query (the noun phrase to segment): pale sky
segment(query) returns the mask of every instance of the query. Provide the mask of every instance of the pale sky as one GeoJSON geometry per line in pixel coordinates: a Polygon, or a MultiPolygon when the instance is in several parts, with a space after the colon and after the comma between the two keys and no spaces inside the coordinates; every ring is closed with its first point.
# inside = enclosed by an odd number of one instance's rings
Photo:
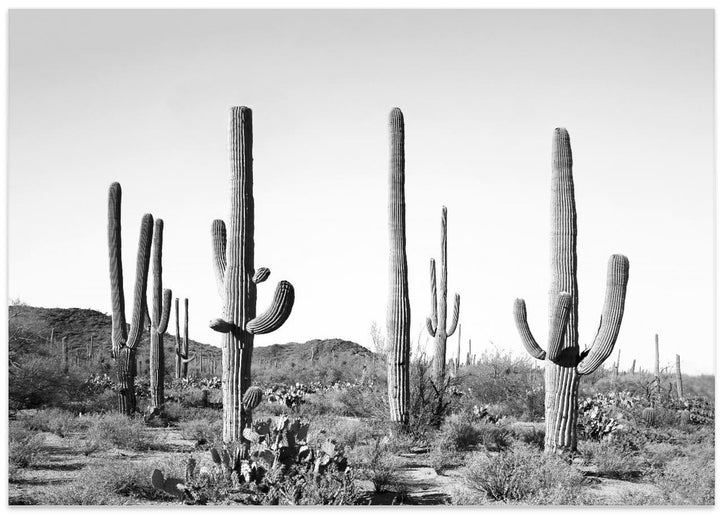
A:
{"type": "MultiPolygon", "coordinates": [[[[550,155],[553,128],[567,127],[572,141],[578,222],[579,323],[581,345],[589,345],[597,328],[604,296],[607,260],[613,252],[627,254],[631,264],[625,315],[616,348],[621,350],[621,367],[652,365],[655,332],[660,334],[662,365],[670,364],[679,352],[686,373],[714,372],[714,24],[711,10],[685,11],[43,11],[11,11],[9,20],[8,225],[8,295],[37,306],[90,308],[110,313],[106,224],[108,187],[113,180],[121,183],[126,303],[130,306],[140,218],[145,211],[165,220],[163,282],[176,296],[190,298],[190,337],[217,346],[221,340],[206,324],[222,314],[212,269],[210,230],[212,220],[229,216],[229,106],[246,105],[253,109],[256,223],[256,266],[269,266],[273,275],[258,288],[258,313],[268,306],[278,280],[287,279],[296,287],[296,302],[291,317],[280,330],[254,339],[257,346],[320,338],[344,338],[369,346],[372,321],[384,328],[387,290],[387,246],[388,114],[395,105],[404,111],[406,126],[406,182],[408,258],[413,334],[425,341],[424,321],[430,310],[429,258],[440,258],[440,207],[448,206],[449,297],[460,292],[463,353],[469,337],[476,352],[497,348],[524,354],[512,318],[513,299],[525,297],[530,325],[543,347],[547,338],[547,292],[549,287],[550,155]]],[[[458,335],[448,339],[448,356],[454,356],[458,335]]]]}

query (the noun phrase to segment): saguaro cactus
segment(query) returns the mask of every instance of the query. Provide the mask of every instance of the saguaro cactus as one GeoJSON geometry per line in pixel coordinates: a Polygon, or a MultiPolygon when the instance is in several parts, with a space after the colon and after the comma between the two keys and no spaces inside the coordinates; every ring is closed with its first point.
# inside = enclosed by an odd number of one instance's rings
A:
{"type": "Polygon", "coordinates": [[[281,327],[290,315],[294,300],[294,288],[288,281],[279,281],[271,307],[263,314],[256,316],[256,284],[265,280],[271,272],[265,268],[254,269],[254,212],[252,146],[252,113],[248,107],[233,107],[231,111],[231,203],[229,232],[222,220],[215,220],[212,225],[214,265],[218,290],[224,303],[222,318],[211,321],[210,328],[222,333],[223,377],[223,440],[228,442],[242,439],[242,432],[251,418],[246,415],[242,400],[244,392],[249,388],[251,379],[251,365],[254,335],[269,333],[281,327]]]}
{"type": "Polygon", "coordinates": [[[162,219],[156,219],[153,237],[152,254],[153,280],[153,309],[150,319],[151,326],[150,331],[150,383],[151,407],[158,410],[162,409],[164,402],[164,382],[165,364],[163,338],[168,326],[172,293],[171,289],[162,289],[162,252],[164,223],[162,219]]]}
{"type": "Polygon", "coordinates": [[[457,352],[457,356],[455,360],[454,361],[454,371],[456,375],[458,374],[460,366],[461,354],[461,324],[459,324],[458,329],[458,337],[457,352]]]}
{"type": "Polygon", "coordinates": [[[388,219],[389,235],[389,284],[386,327],[387,335],[386,339],[389,351],[387,358],[387,368],[388,394],[391,422],[404,426],[409,423],[409,406],[410,322],[411,317],[408,288],[405,221],[406,223],[406,212],[404,186],[405,182],[404,119],[400,108],[393,108],[389,118],[390,144],[388,219]]]}
{"type": "Polygon", "coordinates": [[[682,400],[684,397],[682,377],[680,360],[680,356],[676,353],[676,387],[678,399],[682,400]]]}
{"type": "Polygon", "coordinates": [[[109,265],[111,288],[112,314],[112,356],[116,361],[117,367],[119,411],[130,416],[135,410],[134,380],[136,373],[136,363],[135,352],[143,332],[143,320],[147,307],[146,301],[147,283],[153,227],[153,216],[147,213],[142,217],[137,255],[132,322],[129,333],[125,317],[125,302],[124,298],[121,243],[121,188],[119,183],[113,183],[109,188],[108,221],[109,265]]]}
{"type": "Polygon", "coordinates": [[[176,324],[175,347],[176,359],[175,361],[176,379],[187,378],[188,364],[195,359],[196,355],[189,357],[189,341],[188,337],[189,307],[189,303],[187,298],[184,299],[185,312],[184,317],[184,339],[181,341],[180,332],[179,298],[175,298],[175,304],[176,324]]]}
{"type": "Polygon", "coordinates": [[[439,299],[437,293],[435,260],[431,258],[430,263],[430,274],[431,292],[432,314],[427,319],[426,324],[429,335],[434,338],[434,357],[433,364],[435,381],[438,388],[443,384],[445,376],[446,350],[447,338],[453,335],[456,329],[459,317],[460,299],[459,294],[455,293],[453,316],[450,328],[447,328],[447,208],[443,205],[441,220],[441,261],[440,294],[439,299]]]}
{"type": "Polygon", "coordinates": [[[66,336],[61,338],[62,360],[62,373],[67,375],[69,371],[69,349],[66,336]]]}
{"type": "Polygon", "coordinates": [[[577,232],[571,150],[569,136],[565,129],[556,129],[554,134],[552,158],[552,203],[551,262],[552,280],[550,290],[549,338],[546,351],[541,349],[532,334],[527,323],[525,301],[516,298],[514,309],[515,319],[523,345],[529,354],[539,360],[545,360],[545,416],[546,424],[545,451],[551,453],[577,450],[576,430],[578,413],[578,387],[580,376],[592,373],[610,356],[617,338],[622,318],[629,271],[629,261],[624,255],[614,255],[609,259],[605,300],[599,328],[591,347],[580,353],[578,341],[578,303],[576,238],[577,232]]]}

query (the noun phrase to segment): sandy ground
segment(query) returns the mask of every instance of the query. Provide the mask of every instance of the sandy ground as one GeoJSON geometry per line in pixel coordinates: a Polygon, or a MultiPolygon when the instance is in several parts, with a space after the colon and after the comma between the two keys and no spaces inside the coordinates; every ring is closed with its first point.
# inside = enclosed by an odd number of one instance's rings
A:
{"type": "MultiPolygon", "coordinates": [[[[60,489],[76,480],[83,469],[119,460],[136,462],[153,461],[182,453],[197,452],[193,441],[183,439],[178,430],[173,428],[151,428],[155,441],[164,450],[144,451],[116,450],[94,452],[87,457],[77,450],[82,447],[85,436],[81,434],[71,434],[64,438],[48,433],[42,433],[45,438],[44,449],[45,455],[40,465],[19,471],[15,480],[9,483],[9,504],[53,504],[53,496],[60,489]]],[[[451,493],[460,482],[460,469],[450,469],[440,475],[424,463],[424,455],[419,452],[399,455],[399,471],[400,483],[405,493],[403,500],[405,504],[445,504],[451,502],[451,493]]],[[[621,494],[634,490],[650,494],[657,489],[652,485],[633,482],[593,477],[592,470],[588,470],[587,492],[601,503],[610,503],[621,494]]],[[[398,503],[398,495],[393,492],[374,495],[370,481],[359,481],[365,502],[373,505],[398,503]]],[[[132,499],[132,504],[168,505],[172,503],[137,500],[132,499]]]]}

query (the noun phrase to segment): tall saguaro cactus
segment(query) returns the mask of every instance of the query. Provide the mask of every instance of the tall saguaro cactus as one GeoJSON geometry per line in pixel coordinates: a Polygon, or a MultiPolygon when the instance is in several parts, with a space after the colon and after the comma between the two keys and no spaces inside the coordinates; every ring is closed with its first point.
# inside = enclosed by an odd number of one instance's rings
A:
{"type": "Polygon", "coordinates": [[[176,379],[187,378],[188,364],[195,359],[196,355],[189,357],[188,321],[189,317],[189,302],[187,298],[184,299],[184,305],[185,309],[184,316],[184,339],[181,340],[180,329],[179,298],[175,298],[175,318],[176,322],[175,347],[175,375],[176,379]]]}
{"type": "Polygon", "coordinates": [[[155,409],[162,409],[164,402],[164,383],[165,363],[163,337],[167,330],[170,314],[170,305],[172,297],[172,290],[162,288],[162,252],[164,223],[162,219],[156,219],[153,237],[152,254],[153,282],[153,308],[150,319],[151,324],[150,333],[150,383],[151,407],[155,409]]]}
{"type": "Polygon", "coordinates": [[[429,335],[434,338],[434,357],[433,364],[435,381],[438,388],[443,384],[445,377],[446,352],[447,338],[453,335],[457,327],[459,317],[460,299],[459,294],[455,293],[453,316],[450,327],[447,329],[447,208],[443,205],[441,220],[441,260],[440,293],[439,299],[437,293],[435,259],[430,259],[430,273],[432,314],[427,319],[426,324],[429,335]]]}
{"type": "Polygon", "coordinates": [[[224,303],[222,318],[211,321],[210,328],[222,333],[223,377],[223,438],[225,442],[242,440],[242,432],[251,419],[250,411],[243,404],[243,395],[250,386],[251,376],[251,365],[254,335],[269,333],[281,327],[290,315],[294,301],[294,287],[287,281],[279,281],[270,309],[256,317],[256,285],[266,279],[271,272],[266,268],[254,269],[254,201],[253,197],[252,112],[248,107],[233,107],[231,111],[230,141],[231,149],[231,206],[228,232],[223,220],[214,220],[212,226],[214,265],[218,290],[224,303]]]}
{"type": "Polygon", "coordinates": [[[112,355],[116,362],[117,367],[119,411],[126,415],[132,415],[136,409],[134,387],[134,380],[136,373],[136,349],[142,336],[143,322],[147,308],[146,298],[148,273],[153,229],[153,217],[149,213],[142,217],[137,255],[132,321],[129,332],[126,322],[123,282],[121,237],[121,188],[119,183],[114,183],[109,187],[108,219],[109,270],[110,274],[112,313],[112,355]]]}
{"type": "Polygon", "coordinates": [[[389,282],[386,329],[387,333],[387,343],[389,351],[387,362],[388,372],[387,376],[390,413],[390,421],[405,427],[409,422],[409,405],[410,325],[411,314],[409,301],[406,244],[406,212],[404,187],[405,181],[404,118],[400,108],[394,108],[389,116],[390,146],[388,219],[389,235],[389,282]]]}
{"type": "Polygon", "coordinates": [[[549,338],[546,351],[540,348],[528,327],[525,302],[521,299],[515,299],[514,315],[523,345],[530,355],[545,362],[545,415],[546,425],[545,450],[550,453],[576,450],[577,445],[578,389],[580,376],[592,373],[610,356],[618,335],[623,314],[630,262],[624,255],[614,255],[609,259],[605,300],[599,328],[591,347],[580,352],[578,341],[578,303],[576,237],[577,232],[571,150],[569,136],[565,129],[555,129],[552,155],[551,264],[552,280],[550,288],[549,338]]]}
{"type": "Polygon", "coordinates": [[[682,377],[680,355],[676,353],[676,387],[678,399],[683,400],[684,396],[682,377]]]}

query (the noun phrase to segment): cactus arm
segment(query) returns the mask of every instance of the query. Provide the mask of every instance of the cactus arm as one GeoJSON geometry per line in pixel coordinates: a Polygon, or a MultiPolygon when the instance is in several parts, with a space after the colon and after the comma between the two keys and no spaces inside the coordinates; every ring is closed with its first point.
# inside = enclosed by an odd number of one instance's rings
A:
{"type": "Polygon", "coordinates": [[[294,287],[287,281],[280,281],[277,286],[271,306],[262,314],[249,321],[246,325],[246,330],[251,334],[266,334],[274,331],[281,327],[288,318],[290,316],[294,301],[294,287]]]}
{"type": "Polygon", "coordinates": [[[134,303],[132,323],[126,344],[128,348],[132,349],[136,348],[140,341],[143,330],[143,320],[147,306],[147,298],[146,300],[149,267],[150,263],[151,247],[153,231],[153,217],[149,214],[145,214],[142,219],[138,247],[136,267],[136,279],[134,293],[134,303]]]}
{"type": "Polygon", "coordinates": [[[209,327],[213,330],[217,332],[223,333],[227,333],[231,332],[233,328],[233,324],[230,323],[220,318],[210,320],[209,327]]]}
{"type": "Polygon", "coordinates": [[[227,237],[225,224],[223,220],[217,219],[213,221],[211,231],[212,235],[213,255],[213,261],[217,287],[221,298],[224,298],[225,292],[225,285],[224,285],[226,266],[226,251],[227,237]]]}
{"type": "Polygon", "coordinates": [[[426,319],[427,330],[431,337],[436,337],[438,320],[437,305],[437,293],[435,260],[431,258],[430,263],[430,274],[431,296],[431,316],[426,319]]]}
{"type": "Polygon", "coordinates": [[[629,275],[629,259],[623,255],[612,255],[608,264],[607,287],[600,328],[588,354],[578,363],[577,370],[579,374],[584,375],[594,372],[611,354],[618,336],[624,311],[627,284],[629,275]]]}
{"type": "Polygon", "coordinates": [[[460,295],[455,293],[453,316],[450,328],[447,332],[448,337],[452,336],[455,332],[458,324],[459,319],[460,299],[460,295]]]}
{"type": "Polygon", "coordinates": [[[255,273],[252,279],[255,284],[259,284],[263,282],[269,277],[271,272],[268,268],[262,267],[261,267],[255,273]]]}
{"type": "Polygon", "coordinates": [[[527,352],[533,357],[539,360],[544,360],[546,356],[546,353],[537,343],[531,332],[527,322],[527,316],[525,302],[523,299],[516,299],[514,305],[514,316],[516,325],[521,338],[521,341],[527,352]]]}
{"type": "Polygon", "coordinates": [[[120,184],[116,182],[111,184],[108,195],[108,231],[109,265],[111,288],[112,320],[112,342],[113,354],[117,353],[127,340],[127,329],[125,313],[121,241],[121,200],[122,192],[120,184]]]}
{"type": "Polygon", "coordinates": [[[182,363],[187,364],[191,362],[196,358],[197,354],[193,354],[192,357],[186,358],[185,358],[181,356],[181,359],[182,363]]]}
{"type": "Polygon", "coordinates": [[[426,325],[428,332],[431,337],[435,337],[436,333],[436,328],[433,324],[431,317],[427,317],[426,320],[426,325]]]}
{"type": "Polygon", "coordinates": [[[164,334],[167,330],[168,325],[170,317],[171,306],[172,296],[172,289],[164,289],[163,293],[162,316],[157,330],[159,334],[164,334]]]}
{"type": "Polygon", "coordinates": [[[561,292],[557,298],[553,312],[547,349],[546,358],[554,362],[561,358],[562,346],[572,305],[572,297],[569,293],[561,292]]]}
{"type": "Polygon", "coordinates": [[[164,224],[163,220],[159,218],[155,220],[154,227],[152,247],[152,258],[153,279],[152,296],[153,308],[151,321],[154,329],[158,330],[158,325],[162,316],[162,257],[163,235],[164,224]]]}

